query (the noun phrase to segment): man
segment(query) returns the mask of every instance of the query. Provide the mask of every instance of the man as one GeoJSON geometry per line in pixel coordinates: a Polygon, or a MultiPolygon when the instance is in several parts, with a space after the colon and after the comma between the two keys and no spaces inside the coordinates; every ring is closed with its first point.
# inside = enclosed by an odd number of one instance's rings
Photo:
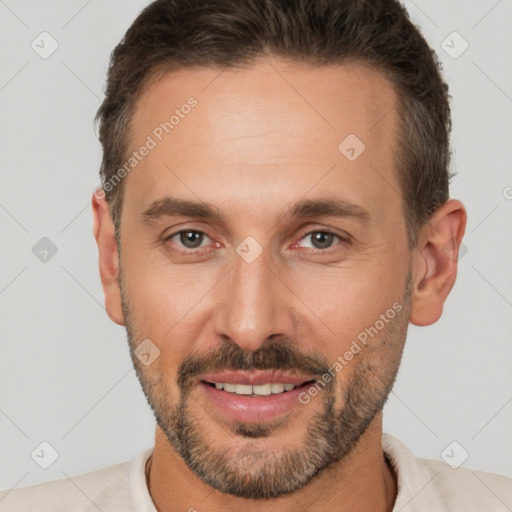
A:
{"type": "Polygon", "coordinates": [[[102,187],[92,199],[106,309],[113,322],[126,327],[134,366],[157,421],[154,449],[145,450],[135,461],[74,478],[75,487],[67,479],[10,492],[1,503],[5,510],[200,511],[496,511],[512,509],[512,482],[504,477],[448,467],[445,463],[415,459],[399,441],[382,433],[382,410],[398,370],[409,322],[423,327],[437,321],[456,277],[457,255],[467,222],[464,205],[448,196],[450,118],[447,91],[433,53],[395,0],[243,0],[157,0],[140,14],[112,55],[106,97],[98,113],[103,150],[102,187]]]}

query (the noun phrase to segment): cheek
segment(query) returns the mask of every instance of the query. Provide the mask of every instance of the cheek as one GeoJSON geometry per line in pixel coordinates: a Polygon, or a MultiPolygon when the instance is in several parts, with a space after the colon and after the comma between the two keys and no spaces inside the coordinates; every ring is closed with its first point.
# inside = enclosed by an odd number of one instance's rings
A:
{"type": "Polygon", "coordinates": [[[140,322],[148,320],[155,326],[160,326],[160,322],[164,322],[168,328],[199,300],[204,287],[201,283],[202,277],[196,274],[195,276],[178,266],[162,261],[162,257],[156,259],[150,254],[144,254],[142,258],[130,257],[123,261],[123,281],[132,306],[136,311],[140,322]]]}
{"type": "Polygon", "coordinates": [[[172,266],[168,263],[156,262],[152,264],[147,259],[139,263],[134,259],[123,262],[123,287],[128,298],[133,327],[139,339],[150,338],[161,350],[161,360],[165,367],[176,369],[183,359],[201,343],[203,329],[211,313],[215,291],[215,284],[220,280],[212,270],[180,266],[172,266]]]}
{"type": "Polygon", "coordinates": [[[328,346],[323,348],[327,353],[328,357],[335,358],[346,350],[354,339],[366,328],[373,326],[397,301],[401,301],[403,293],[401,281],[403,276],[384,271],[382,265],[359,264],[354,262],[350,268],[322,269],[311,272],[301,271],[290,277],[290,287],[303,304],[302,309],[327,333],[328,346]]]}

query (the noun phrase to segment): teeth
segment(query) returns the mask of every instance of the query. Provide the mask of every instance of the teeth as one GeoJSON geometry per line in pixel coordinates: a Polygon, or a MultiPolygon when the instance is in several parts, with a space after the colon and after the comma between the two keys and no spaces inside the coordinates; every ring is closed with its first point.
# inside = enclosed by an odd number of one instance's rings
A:
{"type": "Polygon", "coordinates": [[[273,394],[280,394],[286,391],[290,391],[295,388],[295,384],[285,383],[270,383],[258,385],[235,384],[231,383],[214,383],[217,389],[240,395],[248,395],[267,396],[273,394]]]}
{"type": "Polygon", "coordinates": [[[253,392],[256,395],[263,396],[267,396],[271,394],[272,392],[272,384],[268,383],[266,384],[260,385],[256,385],[252,386],[253,392]]]}
{"type": "Polygon", "coordinates": [[[272,394],[279,394],[283,392],[284,392],[285,386],[284,388],[284,384],[280,383],[272,383],[271,388],[272,394]]]}
{"type": "Polygon", "coordinates": [[[236,384],[235,387],[235,393],[239,395],[248,395],[252,394],[253,388],[251,385],[236,384]]]}

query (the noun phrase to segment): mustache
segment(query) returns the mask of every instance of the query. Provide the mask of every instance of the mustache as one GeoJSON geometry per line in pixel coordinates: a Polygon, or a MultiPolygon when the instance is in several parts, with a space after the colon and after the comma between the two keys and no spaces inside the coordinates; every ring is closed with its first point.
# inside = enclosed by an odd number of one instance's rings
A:
{"type": "Polygon", "coordinates": [[[212,349],[202,354],[196,352],[189,355],[182,362],[178,370],[178,384],[183,391],[189,390],[195,379],[202,374],[226,370],[242,370],[246,371],[257,370],[281,370],[293,373],[305,374],[315,379],[320,378],[330,369],[324,356],[318,353],[304,354],[289,342],[283,341],[270,340],[253,352],[245,351],[232,341],[219,348],[212,349]]]}

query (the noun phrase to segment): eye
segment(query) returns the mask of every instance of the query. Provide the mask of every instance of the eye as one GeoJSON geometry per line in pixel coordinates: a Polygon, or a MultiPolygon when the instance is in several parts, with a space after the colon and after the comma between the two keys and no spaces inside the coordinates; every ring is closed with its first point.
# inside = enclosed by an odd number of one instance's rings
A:
{"type": "Polygon", "coordinates": [[[331,248],[333,244],[337,241],[342,241],[343,239],[339,236],[329,231],[313,231],[307,234],[303,237],[299,243],[300,247],[306,247],[323,250],[331,248]],[[310,242],[306,242],[309,238],[310,242]]]}
{"type": "Polygon", "coordinates": [[[206,234],[200,231],[194,230],[183,230],[168,236],[165,241],[171,241],[177,245],[183,247],[187,249],[194,249],[198,248],[203,247],[209,243],[207,242],[211,239],[206,234]]]}

